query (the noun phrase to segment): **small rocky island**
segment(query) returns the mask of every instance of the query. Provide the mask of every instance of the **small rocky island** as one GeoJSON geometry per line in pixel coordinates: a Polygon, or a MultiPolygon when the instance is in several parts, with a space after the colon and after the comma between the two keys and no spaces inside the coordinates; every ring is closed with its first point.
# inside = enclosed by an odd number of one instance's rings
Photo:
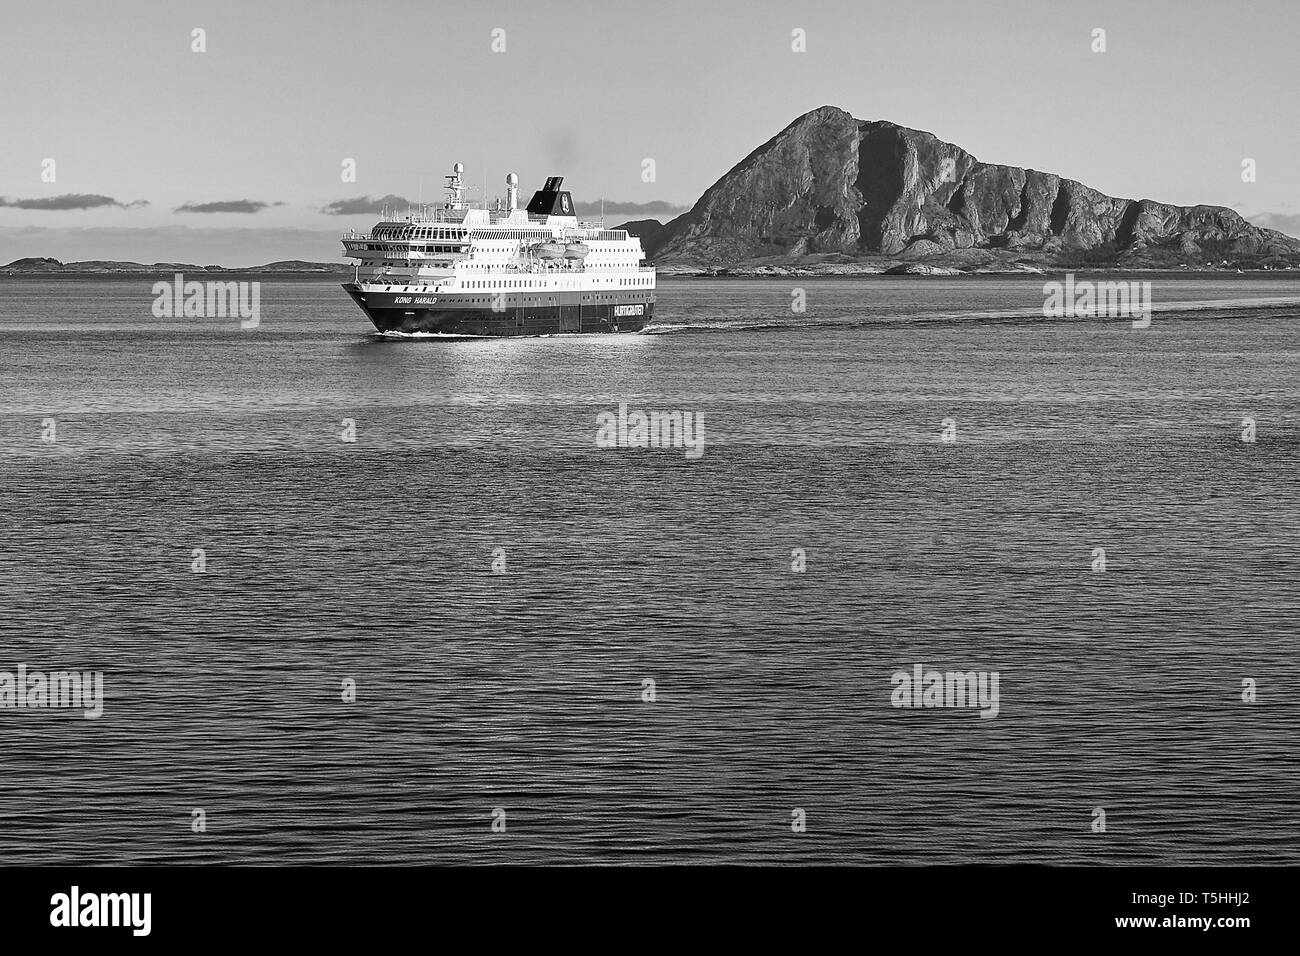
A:
{"type": "Polygon", "coordinates": [[[99,277],[107,278],[164,275],[177,273],[209,273],[219,275],[275,275],[281,277],[329,277],[352,274],[352,265],[345,263],[320,263],[297,260],[287,260],[247,267],[229,267],[170,262],[146,264],[128,261],[95,260],[67,262],[48,257],[26,257],[0,266],[0,275],[37,276],[44,278],[70,278],[99,277]]]}
{"type": "Polygon", "coordinates": [[[1068,269],[1300,269],[1300,240],[1253,225],[1228,208],[1216,206],[1181,207],[1151,200],[1115,198],[1057,174],[980,162],[968,152],[929,133],[881,121],[860,121],[841,109],[826,106],[803,115],[749,155],[706,191],[689,211],[663,225],[649,219],[622,226],[639,235],[654,264],[665,274],[930,273],[1037,271],[1068,269]]]}

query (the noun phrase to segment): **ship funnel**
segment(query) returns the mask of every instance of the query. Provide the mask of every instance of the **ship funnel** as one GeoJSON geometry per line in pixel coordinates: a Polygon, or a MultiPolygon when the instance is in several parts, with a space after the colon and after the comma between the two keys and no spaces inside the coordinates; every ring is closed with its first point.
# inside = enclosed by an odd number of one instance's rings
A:
{"type": "Polygon", "coordinates": [[[505,180],[507,187],[507,204],[508,212],[512,214],[517,208],[517,204],[518,194],[517,190],[518,184],[518,176],[512,172],[506,176],[505,180]]]}

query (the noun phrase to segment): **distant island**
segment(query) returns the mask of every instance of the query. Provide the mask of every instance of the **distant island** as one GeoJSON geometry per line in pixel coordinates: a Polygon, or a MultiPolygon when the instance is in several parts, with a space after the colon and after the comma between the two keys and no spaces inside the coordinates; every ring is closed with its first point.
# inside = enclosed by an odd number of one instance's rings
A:
{"type": "Polygon", "coordinates": [[[664,273],[760,274],[913,272],[935,274],[1064,270],[1300,269],[1300,240],[1251,224],[1229,208],[1212,206],[1181,207],[1153,201],[1115,198],[1056,174],[980,162],[968,152],[929,133],[882,121],[860,121],[841,109],[829,105],[803,115],[750,154],[707,190],[689,211],[663,225],[651,219],[624,225],[640,237],[649,256],[664,273]]]}
{"type": "Polygon", "coordinates": [[[54,277],[170,275],[176,273],[247,274],[272,274],[286,276],[350,276],[354,268],[347,262],[325,263],[296,260],[284,260],[256,266],[241,267],[165,262],[148,264],[126,261],[107,261],[99,260],[63,262],[50,257],[18,259],[0,267],[0,275],[38,275],[44,277],[54,277]]]}

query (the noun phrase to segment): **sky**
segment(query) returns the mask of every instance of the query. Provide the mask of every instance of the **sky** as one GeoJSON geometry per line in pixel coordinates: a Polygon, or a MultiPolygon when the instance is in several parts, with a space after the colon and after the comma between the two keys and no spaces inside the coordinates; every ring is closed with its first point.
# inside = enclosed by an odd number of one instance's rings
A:
{"type": "Polygon", "coordinates": [[[475,194],[500,195],[506,172],[517,172],[524,201],[547,175],[563,175],[577,202],[606,201],[607,219],[669,218],[795,117],[823,105],[932,132],[983,160],[1056,172],[1116,196],[1229,206],[1263,224],[1300,234],[1300,75],[1294,68],[1300,5],[1292,0],[1123,0],[802,0],[727,0],[438,2],[434,0],[115,0],[111,3],[44,1],[5,5],[0,55],[0,263],[24,256],[251,265],[279,259],[342,261],[339,233],[374,224],[369,201],[386,196],[438,200],[444,175],[459,160],[475,194]],[[1245,158],[1256,160],[1256,182],[1241,181],[1245,158]],[[795,29],[806,31],[806,52],[791,49],[795,29]],[[1092,51],[1097,28],[1106,30],[1106,52],[1092,51]],[[204,52],[195,52],[194,30],[203,29],[204,52]],[[348,160],[355,162],[355,182],[343,178],[348,160]]]}

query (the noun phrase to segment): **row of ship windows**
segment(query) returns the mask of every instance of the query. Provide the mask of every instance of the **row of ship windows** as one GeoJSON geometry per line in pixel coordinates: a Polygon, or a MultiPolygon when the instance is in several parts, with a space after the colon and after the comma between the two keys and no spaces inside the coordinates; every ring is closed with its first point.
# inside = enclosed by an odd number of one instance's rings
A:
{"type": "MultiPolygon", "coordinates": [[[[431,227],[405,227],[396,229],[380,228],[374,230],[370,238],[394,240],[416,239],[465,240],[469,234],[465,231],[452,229],[431,227]]],[[[497,239],[553,239],[554,235],[551,229],[520,230],[476,229],[473,234],[478,238],[497,239]]],[[[629,235],[626,230],[599,230],[595,238],[610,241],[626,241],[629,235]]]]}
{"type": "Polygon", "coordinates": [[[371,238],[382,239],[425,239],[464,240],[466,236],[465,231],[442,228],[426,227],[415,229],[411,228],[393,229],[376,229],[372,234],[371,238]]]}
{"type": "Polygon", "coordinates": [[[468,246],[458,245],[395,246],[387,246],[368,242],[364,247],[366,251],[378,252],[387,254],[396,257],[403,257],[410,252],[437,253],[461,253],[468,252],[468,246]]]}
{"type": "MultiPolygon", "coordinates": [[[[550,287],[559,285],[557,280],[543,278],[534,280],[472,280],[463,283],[463,287],[488,288],[522,288],[535,286],[550,287]]],[[[655,282],[651,277],[622,278],[615,277],[607,278],[595,276],[591,281],[617,282],[626,286],[651,286],[655,282]]],[[[381,265],[377,260],[365,260],[361,265],[370,266],[381,265]]],[[[490,267],[486,265],[464,264],[466,268],[473,268],[485,269],[490,267]]],[[[583,275],[590,276],[597,269],[587,269],[583,275]]],[[[634,268],[631,263],[622,268],[634,268]]]]}
{"type": "MultiPolygon", "coordinates": [[[[552,230],[548,229],[528,230],[521,230],[474,228],[471,233],[475,239],[498,240],[502,239],[525,240],[543,239],[550,241],[564,241],[559,237],[555,236],[552,230]]],[[[597,230],[595,237],[587,236],[581,237],[586,241],[592,240],[626,242],[630,234],[625,230],[597,230]]]]}
{"type": "Polygon", "coordinates": [[[503,239],[512,239],[516,240],[529,239],[541,239],[550,240],[554,238],[552,230],[535,230],[531,231],[519,230],[487,230],[479,229],[474,232],[475,238],[496,240],[503,239]]]}
{"type": "MultiPolygon", "coordinates": [[[[471,280],[462,283],[462,287],[469,288],[526,288],[539,285],[543,287],[551,287],[553,283],[549,280],[532,281],[526,280],[471,280]]],[[[651,278],[638,278],[620,281],[620,285],[643,286],[648,286],[652,284],[651,278]]],[[[612,279],[602,280],[598,279],[594,281],[616,282],[620,280],[612,279]]]]}
{"type": "MultiPolygon", "coordinates": [[[[582,302],[597,301],[626,301],[632,299],[649,299],[647,294],[609,295],[594,294],[582,296],[582,302]]],[[[497,297],[490,297],[480,297],[458,298],[454,300],[456,304],[465,303],[492,303],[497,297]]],[[[511,303],[526,304],[543,304],[543,296],[528,296],[512,299],[511,303]]],[[[558,304],[554,296],[546,297],[547,303],[553,305],[558,304]]]]}
{"type": "Polygon", "coordinates": [[[410,253],[469,253],[469,245],[448,245],[444,244],[432,245],[387,245],[379,243],[366,243],[364,244],[357,244],[356,248],[385,254],[395,257],[403,257],[410,253]]]}
{"type": "MultiPolygon", "coordinates": [[[[639,267],[639,260],[629,260],[591,264],[587,264],[584,259],[585,271],[632,269],[639,267]]],[[[485,262],[463,261],[459,263],[460,267],[473,270],[497,270],[502,268],[506,263],[499,260],[495,262],[485,262]]]]}
{"type": "MultiPolygon", "coordinates": [[[[603,269],[635,268],[639,266],[639,261],[629,260],[628,261],[590,265],[585,268],[588,272],[603,269]]],[[[454,247],[426,247],[422,250],[417,246],[410,251],[430,253],[435,252],[445,253],[447,252],[466,251],[462,248],[454,247]]],[[[485,270],[499,267],[490,263],[483,263],[461,262],[462,268],[485,270]]],[[[373,266],[381,264],[381,260],[363,260],[361,264],[367,266],[373,266]]],[[[405,259],[405,256],[394,252],[390,258],[399,259],[405,259]]]]}

